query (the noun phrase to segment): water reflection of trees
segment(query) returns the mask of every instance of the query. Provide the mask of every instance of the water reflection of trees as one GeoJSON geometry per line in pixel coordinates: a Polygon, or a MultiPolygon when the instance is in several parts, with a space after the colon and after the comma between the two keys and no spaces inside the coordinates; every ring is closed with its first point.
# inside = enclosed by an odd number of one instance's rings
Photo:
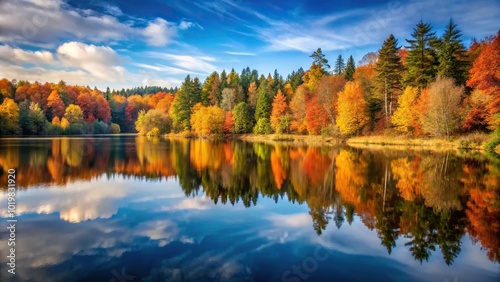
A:
{"type": "Polygon", "coordinates": [[[356,214],[367,228],[376,230],[383,246],[391,253],[400,237],[417,261],[427,260],[432,252],[439,248],[446,263],[451,265],[461,250],[460,240],[466,233],[485,248],[490,260],[500,262],[500,163],[482,156],[474,157],[445,153],[386,151],[374,151],[345,148],[325,148],[234,142],[210,142],[202,140],[166,140],[138,138],[110,138],[94,139],[60,138],[52,140],[45,139],[33,141],[4,141],[0,147],[0,181],[6,184],[6,172],[10,167],[18,170],[17,185],[25,188],[43,185],[62,185],[76,180],[87,181],[104,175],[108,177],[123,176],[155,181],[168,177],[177,177],[187,197],[204,194],[216,203],[233,204],[241,201],[246,207],[255,206],[260,197],[308,204],[315,231],[321,235],[332,221],[338,229],[345,223],[351,224],[356,214]]]}

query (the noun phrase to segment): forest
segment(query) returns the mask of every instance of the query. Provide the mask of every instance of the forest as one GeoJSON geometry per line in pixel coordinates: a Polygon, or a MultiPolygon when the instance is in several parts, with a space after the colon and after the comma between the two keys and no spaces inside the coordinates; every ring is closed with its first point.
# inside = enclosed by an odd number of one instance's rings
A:
{"type": "Polygon", "coordinates": [[[0,83],[0,135],[36,135],[130,133],[157,135],[172,133],[201,136],[217,134],[301,134],[346,137],[361,135],[396,135],[441,137],[448,138],[475,132],[486,133],[495,132],[499,137],[500,113],[500,33],[480,40],[474,39],[466,48],[459,28],[451,18],[441,35],[437,35],[432,26],[422,21],[417,23],[403,47],[392,34],[383,43],[378,52],[369,52],[356,64],[352,56],[346,60],[340,55],[333,60],[333,68],[320,48],[311,54],[312,63],[307,71],[301,68],[284,77],[276,70],[267,76],[247,67],[239,73],[234,70],[211,73],[203,82],[197,77],[187,76],[179,89],[149,86],[130,89],[100,91],[96,88],[68,85],[63,80],[56,84],[2,79],[0,83]]]}

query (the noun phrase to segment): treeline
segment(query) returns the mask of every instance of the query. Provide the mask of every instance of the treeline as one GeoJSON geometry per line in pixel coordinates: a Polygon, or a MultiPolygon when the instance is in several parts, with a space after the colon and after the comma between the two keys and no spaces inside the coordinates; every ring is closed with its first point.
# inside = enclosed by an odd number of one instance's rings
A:
{"type": "Polygon", "coordinates": [[[439,38],[430,25],[421,21],[415,27],[406,47],[401,47],[392,34],[386,39],[378,52],[367,53],[356,67],[351,55],[345,63],[343,56],[337,56],[332,69],[320,47],[310,56],[313,62],[308,70],[299,69],[284,78],[277,72],[265,76],[248,67],[238,73],[233,69],[229,72],[213,72],[203,82],[188,75],[180,88],[172,95],[165,91],[142,95],[154,89],[150,87],[140,88],[120,93],[73,86],[19,82],[14,84],[4,79],[0,84],[0,89],[4,102],[0,107],[2,134],[37,134],[49,132],[98,132],[100,125],[116,123],[123,132],[138,132],[142,134],[159,135],[171,132],[196,134],[201,136],[213,134],[244,133],[267,134],[272,133],[286,133],[337,136],[349,136],[363,134],[401,134],[447,137],[472,131],[488,132],[497,129],[500,123],[500,33],[480,41],[475,40],[467,49],[463,44],[460,30],[451,19],[443,34],[439,38]],[[81,118],[67,118],[65,112],[52,110],[55,103],[69,109],[79,117],[77,106],[82,110],[81,118]],[[36,125],[46,124],[46,128],[25,126],[26,121],[38,120],[36,125]],[[62,102],[48,102],[53,91],[57,94],[62,102]],[[109,103],[109,117],[104,106],[109,103]],[[101,101],[98,114],[97,98],[101,101]]]}
{"type": "Polygon", "coordinates": [[[137,128],[142,133],[190,132],[199,135],[230,133],[247,133],[264,134],[273,133],[321,134],[333,136],[349,136],[361,134],[398,134],[441,136],[447,137],[472,131],[488,132],[497,129],[500,123],[500,38],[498,34],[480,41],[474,40],[468,48],[463,45],[461,31],[451,19],[443,34],[439,38],[428,23],[418,22],[405,47],[401,47],[392,34],[387,38],[378,52],[365,55],[357,67],[351,55],[345,63],[343,56],[337,56],[332,69],[320,48],[311,55],[313,62],[307,71],[300,69],[284,78],[276,71],[267,77],[247,68],[239,74],[234,71],[217,73],[213,72],[202,84],[198,79],[187,76],[168,111],[161,113],[154,109],[140,113],[137,128]]]}
{"type": "MultiPolygon", "coordinates": [[[[95,88],[79,86],[71,86],[60,80],[58,84],[21,81],[10,81],[4,78],[0,82],[0,135],[45,135],[102,134],[126,132],[136,132],[135,125],[139,112],[153,108],[162,109],[168,107],[174,96],[166,92],[160,92],[145,95],[137,94],[126,96],[110,91],[103,92],[95,88]]],[[[149,87],[133,89],[148,89],[149,87]]]]}

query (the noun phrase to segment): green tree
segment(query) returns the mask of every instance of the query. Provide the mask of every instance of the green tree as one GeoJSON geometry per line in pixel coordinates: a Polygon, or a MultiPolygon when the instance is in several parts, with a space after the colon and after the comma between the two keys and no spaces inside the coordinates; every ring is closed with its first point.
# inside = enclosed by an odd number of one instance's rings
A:
{"type": "Polygon", "coordinates": [[[253,133],[256,134],[268,134],[272,133],[272,130],[269,119],[264,117],[263,118],[259,118],[259,119],[253,129],[253,133]]]}
{"type": "Polygon", "coordinates": [[[396,96],[401,89],[401,77],[403,68],[399,54],[400,47],[396,45],[399,43],[396,38],[391,34],[384,42],[381,49],[379,51],[379,58],[376,64],[375,71],[376,69],[376,74],[374,78],[374,93],[376,97],[382,101],[386,120],[388,120],[392,114],[392,106],[396,96]]]}
{"type": "Polygon", "coordinates": [[[465,85],[468,75],[468,71],[470,67],[467,58],[466,50],[461,39],[462,34],[451,18],[449,23],[446,27],[445,32],[440,41],[438,51],[438,59],[439,63],[438,70],[438,74],[447,77],[453,78],[458,85],[465,85]]]}
{"type": "Polygon", "coordinates": [[[408,48],[408,57],[406,61],[406,73],[404,77],[404,82],[406,86],[413,86],[421,88],[425,87],[435,79],[437,71],[438,59],[437,61],[436,46],[438,45],[438,41],[435,35],[435,32],[431,32],[432,28],[431,25],[420,21],[417,25],[412,34],[413,39],[405,39],[410,45],[408,48]]]}
{"type": "Polygon", "coordinates": [[[352,56],[352,54],[348,59],[345,71],[345,76],[346,80],[351,81],[353,81],[354,80],[355,66],[354,60],[352,56]]]}
{"type": "Polygon", "coordinates": [[[40,104],[34,103],[36,102],[32,102],[30,103],[29,112],[29,116],[31,123],[31,133],[34,134],[41,134],[43,131],[45,126],[48,122],[43,111],[39,105],[40,104]]]}
{"type": "Polygon", "coordinates": [[[261,118],[269,118],[270,116],[271,111],[272,107],[272,98],[269,92],[267,79],[263,81],[260,85],[258,89],[258,95],[255,113],[255,120],[257,121],[261,118]]]}
{"type": "Polygon", "coordinates": [[[244,102],[241,102],[235,106],[233,110],[234,128],[234,132],[237,133],[247,133],[251,131],[253,126],[253,122],[252,111],[251,106],[244,102]]]}
{"type": "Polygon", "coordinates": [[[309,57],[313,58],[313,65],[320,66],[323,73],[325,73],[330,69],[330,65],[328,64],[328,60],[326,59],[324,54],[322,52],[321,48],[318,48],[317,50],[312,53],[309,57]]]}
{"type": "Polygon", "coordinates": [[[201,86],[199,82],[198,78],[191,79],[189,75],[187,75],[180,89],[175,97],[170,109],[170,116],[172,120],[172,125],[174,130],[178,132],[186,130],[190,130],[190,117],[192,112],[192,108],[196,103],[200,102],[202,94],[201,86]]]}
{"type": "Polygon", "coordinates": [[[342,56],[343,55],[339,55],[336,60],[335,62],[334,71],[333,71],[335,75],[342,75],[344,72],[346,67],[345,64],[344,60],[342,56]]]}

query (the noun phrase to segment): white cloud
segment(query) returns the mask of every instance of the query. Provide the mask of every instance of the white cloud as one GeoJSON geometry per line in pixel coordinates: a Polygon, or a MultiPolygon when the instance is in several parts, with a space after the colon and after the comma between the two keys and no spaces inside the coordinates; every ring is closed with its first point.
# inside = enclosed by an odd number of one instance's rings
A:
{"type": "Polygon", "coordinates": [[[97,78],[105,80],[108,79],[116,81],[125,81],[125,70],[120,64],[119,58],[116,52],[111,48],[107,46],[100,46],[90,45],[79,42],[69,42],[61,45],[57,50],[57,55],[62,64],[65,66],[83,69],[97,78]]]}
{"type": "Polygon", "coordinates": [[[143,34],[146,39],[147,43],[152,46],[165,46],[170,42],[172,37],[176,35],[176,27],[172,24],[161,18],[157,18],[150,22],[147,27],[143,30],[143,34]]]}
{"type": "Polygon", "coordinates": [[[19,62],[26,63],[30,63],[38,65],[43,64],[50,64],[54,62],[54,58],[51,52],[45,51],[27,51],[17,48],[13,48],[9,46],[5,45],[0,45],[0,60],[5,61],[11,63],[19,62]]]}
{"type": "Polygon", "coordinates": [[[122,23],[116,16],[124,16],[119,7],[101,3],[105,15],[89,9],[84,10],[75,8],[61,0],[2,0],[0,4],[0,10],[3,14],[0,18],[0,42],[16,44],[25,44],[36,46],[52,47],[58,39],[83,41],[88,40],[94,43],[116,41],[128,41],[132,38],[141,37],[151,46],[164,46],[171,42],[178,29],[188,29],[199,24],[183,20],[178,24],[168,22],[164,19],[158,18],[148,22],[142,19],[132,18],[122,23]],[[137,27],[144,22],[148,24],[144,27],[137,27]]]}
{"type": "Polygon", "coordinates": [[[273,214],[268,217],[268,218],[273,224],[274,226],[279,227],[291,227],[295,228],[300,227],[308,227],[312,226],[312,223],[310,215],[306,213],[300,213],[296,214],[287,215],[273,214]]]}

